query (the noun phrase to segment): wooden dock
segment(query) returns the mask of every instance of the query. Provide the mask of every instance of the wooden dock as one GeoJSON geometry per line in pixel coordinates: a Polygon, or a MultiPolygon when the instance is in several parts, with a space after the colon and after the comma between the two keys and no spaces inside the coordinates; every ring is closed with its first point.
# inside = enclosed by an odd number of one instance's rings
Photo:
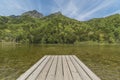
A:
{"type": "Polygon", "coordinates": [[[61,55],[57,56],[57,55],[52,56],[48,55],[49,56],[45,56],[41,59],[29,69],[16,80],[102,80],[94,74],[88,67],[75,56],[73,55],[61,55]]]}

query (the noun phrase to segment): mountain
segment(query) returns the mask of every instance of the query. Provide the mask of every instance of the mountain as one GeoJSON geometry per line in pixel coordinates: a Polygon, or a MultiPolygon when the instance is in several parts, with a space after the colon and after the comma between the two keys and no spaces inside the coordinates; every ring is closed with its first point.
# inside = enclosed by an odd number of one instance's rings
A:
{"type": "Polygon", "coordinates": [[[8,17],[15,18],[19,18],[21,16],[11,15],[8,17]]]}
{"type": "Polygon", "coordinates": [[[61,15],[63,14],[59,11],[57,12],[50,14],[52,15],[61,15]]]}
{"type": "MultiPolygon", "coordinates": [[[[110,16],[104,18],[92,19],[88,21],[83,21],[85,22],[78,21],[65,16],[60,12],[57,12],[47,16],[42,16],[39,18],[35,18],[33,13],[39,13],[36,11],[28,11],[16,18],[16,16],[8,17],[4,16],[0,16],[0,41],[11,41],[23,43],[36,43],[55,44],[62,43],[71,44],[79,42],[90,41],[101,43],[120,43],[120,14],[117,14],[110,16]],[[28,15],[29,14],[31,15],[28,15]]],[[[40,12],[39,14],[41,14],[40,12]]]]}
{"type": "Polygon", "coordinates": [[[30,16],[34,18],[42,18],[44,15],[43,14],[38,12],[39,11],[34,10],[33,11],[29,11],[22,14],[22,15],[26,15],[30,16]]]}

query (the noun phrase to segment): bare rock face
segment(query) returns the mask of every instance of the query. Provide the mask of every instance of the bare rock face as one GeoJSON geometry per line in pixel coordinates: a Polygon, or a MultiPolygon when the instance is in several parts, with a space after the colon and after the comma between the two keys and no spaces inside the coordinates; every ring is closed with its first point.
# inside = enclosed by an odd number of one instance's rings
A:
{"type": "Polygon", "coordinates": [[[39,11],[34,10],[33,11],[29,11],[22,14],[22,15],[26,15],[30,16],[34,18],[42,18],[43,16],[43,14],[38,12],[39,11]]]}

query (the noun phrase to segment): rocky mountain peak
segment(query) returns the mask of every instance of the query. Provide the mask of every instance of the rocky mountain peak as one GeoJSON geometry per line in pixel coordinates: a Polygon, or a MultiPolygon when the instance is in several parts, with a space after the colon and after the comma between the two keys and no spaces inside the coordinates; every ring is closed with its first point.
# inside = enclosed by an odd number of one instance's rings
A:
{"type": "Polygon", "coordinates": [[[36,10],[31,10],[33,11],[29,11],[22,14],[23,15],[28,15],[34,18],[42,18],[43,16],[44,15],[36,10]]]}

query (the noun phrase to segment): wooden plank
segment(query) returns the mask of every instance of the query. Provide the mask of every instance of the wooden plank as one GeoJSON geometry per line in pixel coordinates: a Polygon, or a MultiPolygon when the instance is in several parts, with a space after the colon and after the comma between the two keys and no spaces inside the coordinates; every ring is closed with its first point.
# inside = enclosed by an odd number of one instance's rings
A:
{"type": "Polygon", "coordinates": [[[79,73],[80,77],[81,75],[82,80],[92,80],[81,67],[75,60],[71,55],[70,57],[71,61],[74,65],[76,69],[79,73]]]}
{"type": "Polygon", "coordinates": [[[62,56],[63,66],[64,76],[64,80],[73,80],[72,74],[69,67],[67,63],[67,61],[65,57],[66,56],[62,56]]]}
{"type": "Polygon", "coordinates": [[[50,56],[45,56],[40,60],[33,66],[18,78],[17,80],[102,80],[94,74],[86,65],[75,56],[69,55],[65,55],[67,56],[63,55],[57,56],[57,55],[52,56],[48,55],[50,56]]]}
{"type": "Polygon", "coordinates": [[[79,75],[79,74],[71,61],[69,57],[70,56],[66,56],[68,64],[70,68],[73,78],[73,80],[82,80],[82,79],[79,75]]]}
{"type": "Polygon", "coordinates": [[[75,56],[72,57],[77,61],[75,62],[79,62],[78,63],[82,68],[89,76],[89,78],[90,76],[92,80],[102,80],[98,77],[96,77],[98,76],[94,74],[86,65],[75,56]]]}
{"type": "Polygon", "coordinates": [[[55,74],[56,70],[57,62],[58,61],[57,56],[54,56],[54,60],[50,69],[47,76],[46,80],[54,80],[55,78],[55,74]]]}
{"type": "Polygon", "coordinates": [[[37,76],[35,80],[46,80],[47,75],[50,69],[54,59],[53,55],[50,60],[48,62],[44,68],[43,70],[42,68],[41,74],[40,72],[39,76],[37,76]]]}
{"type": "Polygon", "coordinates": [[[35,72],[36,68],[38,68],[43,61],[48,57],[46,56],[45,56],[42,58],[35,64],[23,74],[16,80],[23,80],[27,79],[27,77],[31,75],[34,70],[35,72]]]}
{"type": "Polygon", "coordinates": [[[59,56],[58,59],[57,68],[55,76],[55,80],[63,80],[63,73],[62,66],[63,62],[62,64],[62,59],[61,58],[63,57],[59,56]]]}
{"type": "Polygon", "coordinates": [[[50,59],[50,56],[46,56],[48,57],[43,61],[45,62],[42,62],[40,66],[25,80],[35,80],[37,76],[41,73],[42,70],[46,65],[50,59]]]}

